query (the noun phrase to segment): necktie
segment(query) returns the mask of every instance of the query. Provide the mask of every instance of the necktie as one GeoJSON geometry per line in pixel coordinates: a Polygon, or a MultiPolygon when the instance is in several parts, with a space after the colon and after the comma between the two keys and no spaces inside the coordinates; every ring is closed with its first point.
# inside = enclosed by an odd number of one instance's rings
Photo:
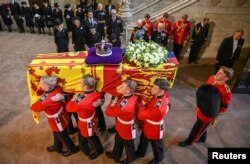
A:
{"type": "Polygon", "coordinates": [[[91,18],[90,21],[91,26],[93,26],[93,23],[91,18]]]}

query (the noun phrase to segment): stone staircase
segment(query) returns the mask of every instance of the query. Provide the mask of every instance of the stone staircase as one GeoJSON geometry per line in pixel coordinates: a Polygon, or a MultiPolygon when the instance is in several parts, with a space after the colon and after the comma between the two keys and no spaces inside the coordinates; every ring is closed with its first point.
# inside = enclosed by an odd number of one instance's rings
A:
{"type": "Polygon", "coordinates": [[[145,14],[148,13],[151,15],[152,15],[157,12],[161,9],[163,9],[176,2],[178,2],[178,0],[146,0],[142,1],[138,0],[139,1],[131,1],[131,2],[130,6],[133,17],[132,18],[132,22],[136,22],[139,19],[143,19],[145,14]]]}

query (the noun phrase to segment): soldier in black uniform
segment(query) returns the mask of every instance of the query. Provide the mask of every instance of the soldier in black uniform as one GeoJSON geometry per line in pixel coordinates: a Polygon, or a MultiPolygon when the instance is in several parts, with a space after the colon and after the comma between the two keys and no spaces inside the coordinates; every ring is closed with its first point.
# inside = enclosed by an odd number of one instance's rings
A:
{"type": "Polygon", "coordinates": [[[64,17],[66,21],[66,25],[67,29],[68,32],[72,31],[73,26],[73,22],[72,22],[74,17],[74,13],[70,6],[70,4],[65,4],[64,17]]]}
{"type": "Polygon", "coordinates": [[[98,8],[95,12],[95,18],[96,18],[98,22],[98,26],[97,30],[101,35],[103,40],[105,37],[105,24],[107,17],[106,13],[103,9],[103,5],[102,4],[98,4],[98,8]]]}
{"type": "Polygon", "coordinates": [[[76,12],[76,16],[81,19],[80,20],[80,21],[83,26],[83,21],[85,18],[85,13],[82,8],[81,5],[77,5],[77,7],[75,8],[77,8],[76,12]]]}
{"type": "Polygon", "coordinates": [[[26,24],[27,25],[25,26],[30,28],[30,32],[33,33],[34,33],[34,28],[33,15],[31,10],[30,7],[28,7],[26,2],[24,1],[22,1],[21,4],[22,17],[26,18],[25,19],[26,24]]]}
{"type": "Polygon", "coordinates": [[[72,44],[75,46],[73,46],[75,51],[84,51],[85,49],[84,44],[85,46],[85,35],[86,35],[85,31],[85,27],[82,25],[80,20],[82,20],[78,17],[75,17],[74,20],[74,27],[72,33],[72,44]]]}
{"type": "Polygon", "coordinates": [[[63,29],[63,24],[60,18],[57,18],[55,21],[54,37],[57,48],[57,52],[69,52],[69,47],[68,49],[69,44],[69,40],[67,31],[64,27],[63,29]]]}
{"type": "Polygon", "coordinates": [[[189,56],[188,60],[188,64],[191,64],[193,61],[193,63],[198,64],[197,62],[197,58],[200,50],[202,46],[207,39],[209,28],[209,18],[204,18],[203,21],[195,25],[193,31],[191,41],[191,47],[189,56]]]}
{"type": "Polygon", "coordinates": [[[15,20],[18,27],[20,33],[24,33],[24,29],[22,15],[20,5],[16,2],[14,1],[16,0],[13,0],[11,3],[11,12],[15,20]]]}
{"type": "Polygon", "coordinates": [[[101,42],[102,39],[100,33],[96,31],[95,27],[91,26],[93,27],[90,27],[90,35],[87,37],[86,42],[87,40],[87,45],[90,49],[90,47],[94,47],[95,43],[97,43],[101,42]]]}
{"type": "Polygon", "coordinates": [[[111,16],[111,10],[114,9],[115,9],[115,7],[112,3],[112,0],[108,0],[108,4],[105,6],[105,10],[107,14],[107,18],[110,18],[111,16]]]}
{"type": "Polygon", "coordinates": [[[112,9],[111,12],[111,17],[108,19],[107,20],[106,27],[107,25],[107,35],[108,39],[111,35],[111,34],[115,34],[118,41],[119,39],[120,41],[120,36],[122,35],[123,31],[123,26],[122,24],[123,22],[121,18],[117,16],[117,11],[114,9],[112,9]]]}
{"type": "Polygon", "coordinates": [[[53,19],[56,20],[58,18],[63,22],[62,10],[60,9],[58,3],[54,3],[53,15],[53,19]]]}
{"type": "Polygon", "coordinates": [[[148,38],[147,31],[143,28],[142,21],[143,20],[138,20],[137,23],[137,27],[134,27],[133,31],[132,32],[130,39],[130,41],[134,43],[136,40],[142,40],[146,41],[150,40],[148,38]]]}
{"type": "Polygon", "coordinates": [[[54,27],[54,23],[52,9],[50,5],[47,0],[45,0],[43,1],[43,5],[42,9],[45,20],[46,25],[49,31],[49,35],[51,35],[51,30],[49,29],[54,27]]]}
{"type": "Polygon", "coordinates": [[[159,23],[157,29],[154,30],[151,37],[151,40],[155,42],[164,47],[167,47],[168,41],[168,35],[166,31],[165,32],[163,23],[159,23]]]}
{"type": "Polygon", "coordinates": [[[45,27],[44,19],[43,15],[42,10],[38,5],[37,3],[33,3],[34,7],[33,12],[33,14],[35,18],[35,22],[38,29],[40,35],[43,31],[43,34],[45,34],[44,26],[45,27]]]}

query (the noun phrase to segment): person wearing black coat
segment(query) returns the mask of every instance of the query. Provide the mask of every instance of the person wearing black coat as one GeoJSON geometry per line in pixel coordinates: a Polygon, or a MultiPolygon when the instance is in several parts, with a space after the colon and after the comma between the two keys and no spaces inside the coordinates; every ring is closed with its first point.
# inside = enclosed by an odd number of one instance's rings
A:
{"type": "Polygon", "coordinates": [[[36,26],[38,29],[39,34],[41,34],[43,31],[43,34],[45,34],[45,30],[44,29],[45,25],[44,20],[42,9],[39,7],[37,3],[33,3],[34,7],[33,10],[33,14],[35,18],[35,22],[36,26]]]}
{"type": "Polygon", "coordinates": [[[49,33],[50,36],[51,34],[51,30],[49,29],[54,27],[54,23],[52,9],[47,0],[44,0],[43,3],[43,5],[42,9],[43,15],[45,19],[45,23],[48,29],[49,33]]]}
{"type": "Polygon", "coordinates": [[[57,50],[57,52],[69,52],[69,39],[67,30],[63,27],[63,24],[60,18],[57,18],[55,21],[54,35],[54,39],[56,44],[57,50]]]}
{"type": "Polygon", "coordinates": [[[71,32],[73,27],[73,22],[72,22],[74,17],[74,13],[70,6],[70,4],[66,4],[65,7],[64,13],[64,17],[66,21],[66,25],[68,33],[69,32],[71,32]]]}
{"type": "Polygon", "coordinates": [[[88,0],[88,4],[87,2],[86,7],[87,11],[91,11],[90,10],[94,13],[97,8],[97,4],[95,0],[88,0]]]}
{"type": "Polygon", "coordinates": [[[234,62],[238,59],[241,52],[242,47],[244,43],[244,39],[242,37],[244,33],[244,31],[243,29],[239,29],[237,30],[236,30],[233,36],[225,38],[222,42],[218,50],[217,54],[216,59],[218,62],[215,67],[215,72],[217,72],[220,68],[221,66],[225,66],[231,68],[233,67],[234,62]]]}
{"type": "Polygon", "coordinates": [[[114,5],[112,4],[112,0],[109,0],[107,5],[105,6],[105,10],[107,14],[107,18],[110,18],[111,16],[111,11],[112,9],[116,9],[114,5]]]}
{"type": "Polygon", "coordinates": [[[52,12],[53,12],[53,18],[55,21],[58,17],[63,23],[63,18],[62,11],[59,7],[58,3],[54,3],[54,8],[52,12]]]}
{"type": "Polygon", "coordinates": [[[72,44],[74,45],[73,48],[74,46],[74,51],[85,51],[85,29],[83,25],[82,25],[79,17],[75,17],[74,20],[74,27],[72,33],[72,44]]]}
{"type": "Polygon", "coordinates": [[[3,3],[1,4],[0,2],[0,16],[1,16],[4,23],[7,27],[8,28],[8,32],[12,32],[12,25],[13,23],[11,18],[10,9],[11,8],[7,7],[7,5],[3,3]]]}
{"type": "Polygon", "coordinates": [[[198,64],[197,62],[197,58],[200,50],[202,46],[205,42],[207,39],[209,28],[209,18],[204,18],[203,21],[195,25],[192,33],[191,42],[191,47],[189,56],[188,60],[188,64],[189,64],[193,63],[198,64]]]}
{"type": "Polygon", "coordinates": [[[11,3],[11,12],[15,20],[18,27],[20,33],[24,33],[24,27],[23,22],[21,9],[19,4],[13,0],[11,3]]]}
{"type": "Polygon", "coordinates": [[[167,32],[164,30],[164,26],[163,23],[158,23],[157,29],[156,29],[152,32],[151,39],[153,41],[166,48],[167,48],[168,41],[168,37],[169,37],[167,32]]]}
{"type": "Polygon", "coordinates": [[[107,32],[107,36],[108,38],[112,35],[110,34],[115,34],[117,39],[120,40],[120,36],[122,35],[123,31],[123,22],[121,18],[117,16],[117,11],[114,9],[112,9],[111,12],[111,17],[107,19],[106,23],[107,29],[106,28],[107,32]]]}
{"type": "Polygon", "coordinates": [[[30,28],[30,32],[33,33],[34,33],[34,26],[33,15],[30,7],[28,7],[26,2],[24,1],[21,2],[21,7],[22,15],[25,19],[26,24],[27,25],[25,26],[30,28]]]}
{"type": "Polygon", "coordinates": [[[85,13],[82,8],[81,5],[77,5],[76,9],[77,7],[76,14],[76,15],[79,19],[80,17],[80,21],[82,25],[83,23],[84,18],[85,20],[85,13]]]}
{"type": "Polygon", "coordinates": [[[86,42],[87,40],[87,45],[90,49],[90,47],[94,47],[95,44],[101,42],[102,39],[100,33],[96,31],[95,27],[91,26],[93,27],[90,27],[90,35],[87,37],[86,42]]]}
{"type": "Polygon", "coordinates": [[[110,42],[113,46],[114,47],[121,47],[121,41],[116,39],[116,35],[115,34],[111,34],[110,38],[109,39],[109,44],[110,42]]]}

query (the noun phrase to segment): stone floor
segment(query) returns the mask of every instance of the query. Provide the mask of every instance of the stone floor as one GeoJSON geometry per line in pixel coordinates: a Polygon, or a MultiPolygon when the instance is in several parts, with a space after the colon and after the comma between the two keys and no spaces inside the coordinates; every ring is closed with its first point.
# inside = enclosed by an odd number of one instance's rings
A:
{"type": "MultiPolygon", "coordinates": [[[[67,158],[55,153],[48,153],[45,148],[52,143],[52,134],[49,128],[44,114],[42,114],[41,124],[37,125],[33,121],[29,107],[29,101],[26,77],[26,70],[27,66],[35,55],[39,53],[55,52],[55,47],[52,36],[33,34],[25,34],[0,32],[0,80],[1,78],[0,89],[0,159],[2,164],[13,163],[60,163],[64,164],[69,163],[115,163],[111,160],[106,158],[104,154],[94,161],[90,161],[83,153],[78,153],[67,158]]],[[[213,73],[215,60],[208,59],[203,59],[199,61],[200,65],[187,65],[184,58],[181,62],[173,89],[170,90],[172,109],[166,117],[166,134],[164,138],[165,150],[165,157],[162,163],[181,164],[194,164],[207,163],[207,147],[250,147],[250,133],[249,129],[250,121],[250,95],[234,94],[232,102],[227,113],[221,117],[218,125],[214,128],[209,128],[207,143],[197,144],[184,148],[177,146],[178,142],[186,138],[195,120],[194,110],[195,108],[195,92],[198,86],[204,83],[208,77],[213,73]]],[[[113,147],[114,136],[105,132],[102,134],[98,133],[104,146],[105,150],[109,150],[113,147]]],[[[151,148],[148,148],[148,152],[145,158],[139,159],[132,163],[145,163],[151,160],[153,156],[151,148]]],[[[107,117],[107,127],[112,126],[114,120],[107,117]]],[[[76,135],[72,135],[72,139],[77,142],[76,135]]],[[[136,138],[135,145],[137,146],[139,141],[136,138]]]]}

